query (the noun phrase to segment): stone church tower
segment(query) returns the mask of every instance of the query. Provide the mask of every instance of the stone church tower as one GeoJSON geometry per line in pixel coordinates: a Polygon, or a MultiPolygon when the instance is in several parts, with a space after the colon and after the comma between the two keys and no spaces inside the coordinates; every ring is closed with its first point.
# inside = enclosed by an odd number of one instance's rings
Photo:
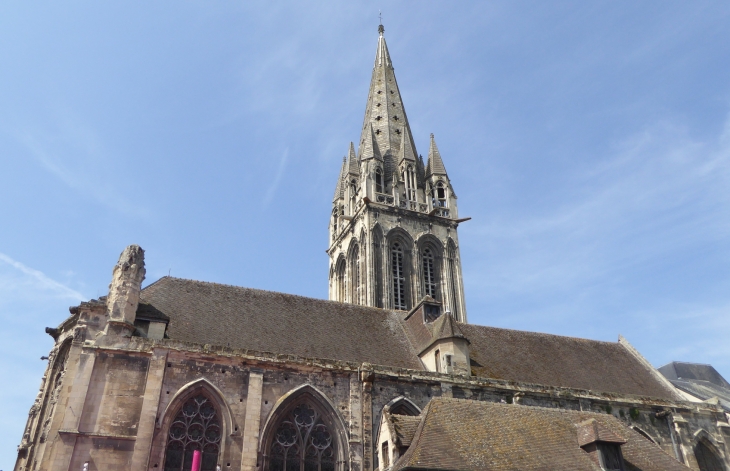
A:
{"type": "Polygon", "coordinates": [[[426,295],[438,301],[460,322],[467,320],[457,233],[458,224],[468,219],[458,219],[457,199],[434,138],[431,133],[427,164],[417,152],[381,25],[374,66],[357,154],[352,143],[345,158],[336,185],[329,228],[330,244],[328,252],[330,258],[329,299],[338,301],[397,310],[412,310],[426,295]]]}

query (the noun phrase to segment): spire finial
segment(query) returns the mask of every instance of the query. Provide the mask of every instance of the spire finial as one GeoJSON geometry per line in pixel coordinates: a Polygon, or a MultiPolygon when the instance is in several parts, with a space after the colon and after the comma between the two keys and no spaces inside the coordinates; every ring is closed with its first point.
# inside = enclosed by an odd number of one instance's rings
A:
{"type": "Polygon", "coordinates": [[[384,32],[384,28],[382,22],[382,13],[379,9],[379,21],[380,19],[378,30],[378,31],[381,37],[382,36],[384,32]]]}
{"type": "Polygon", "coordinates": [[[434,138],[434,134],[432,133],[430,133],[430,137],[433,141],[434,138]]]}

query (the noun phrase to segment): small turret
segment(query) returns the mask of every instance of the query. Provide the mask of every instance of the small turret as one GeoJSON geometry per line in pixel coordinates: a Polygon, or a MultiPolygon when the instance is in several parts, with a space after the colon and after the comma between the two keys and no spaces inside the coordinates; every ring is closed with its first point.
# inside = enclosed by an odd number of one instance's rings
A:
{"type": "Polygon", "coordinates": [[[112,280],[109,286],[109,293],[107,301],[107,308],[110,321],[125,323],[130,325],[134,324],[137,309],[139,302],[142,281],[145,279],[144,251],[137,245],[130,245],[121,253],[118,263],[114,266],[112,280]]]}
{"type": "Polygon", "coordinates": [[[426,185],[426,194],[430,202],[432,210],[438,215],[455,219],[458,217],[458,212],[455,194],[452,187],[439,151],[433,134],[431,133],[428,160],[425,171],[426,185]]]}

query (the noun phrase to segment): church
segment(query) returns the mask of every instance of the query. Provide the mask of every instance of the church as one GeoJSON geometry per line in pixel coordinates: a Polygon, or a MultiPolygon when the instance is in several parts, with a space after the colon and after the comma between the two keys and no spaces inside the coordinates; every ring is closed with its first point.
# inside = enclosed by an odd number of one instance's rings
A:
{"type": "Polygon", "coordinates": [[[457,227],[468,218],[459,215],[457,194],[445,168],[452,156],[441,157],[434,135],[430,135],[426,160],[417,151],[381,24],[360,140],[350,144],[336,182],[329,225],[329,301],[167,276],[145,285],[144,250],[135,244],[125,248],[113,269],[108,295],[79,304],[57,327],[45,328],[55,343],[18,447],[15,471],[269,471],[532,470],[719,471],[730,467],[730,423],[719,402],[685,395],[653,366],[622,336],[614,343],[469,324],[464,294],[457,227]]]}

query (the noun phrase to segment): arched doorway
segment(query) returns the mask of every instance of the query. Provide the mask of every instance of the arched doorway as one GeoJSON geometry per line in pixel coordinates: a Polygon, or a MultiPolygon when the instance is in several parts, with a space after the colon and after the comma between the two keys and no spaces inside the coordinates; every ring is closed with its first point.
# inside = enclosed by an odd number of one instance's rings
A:
{"type": "Polygon", "coordinates": [[[722,462],[716,453],[712,450],[711,445],[707,444],[705,440],[701,438],[695,446],[694,452],[700,469],[700,471],[725,471],[725,468],[722,462]]]}

